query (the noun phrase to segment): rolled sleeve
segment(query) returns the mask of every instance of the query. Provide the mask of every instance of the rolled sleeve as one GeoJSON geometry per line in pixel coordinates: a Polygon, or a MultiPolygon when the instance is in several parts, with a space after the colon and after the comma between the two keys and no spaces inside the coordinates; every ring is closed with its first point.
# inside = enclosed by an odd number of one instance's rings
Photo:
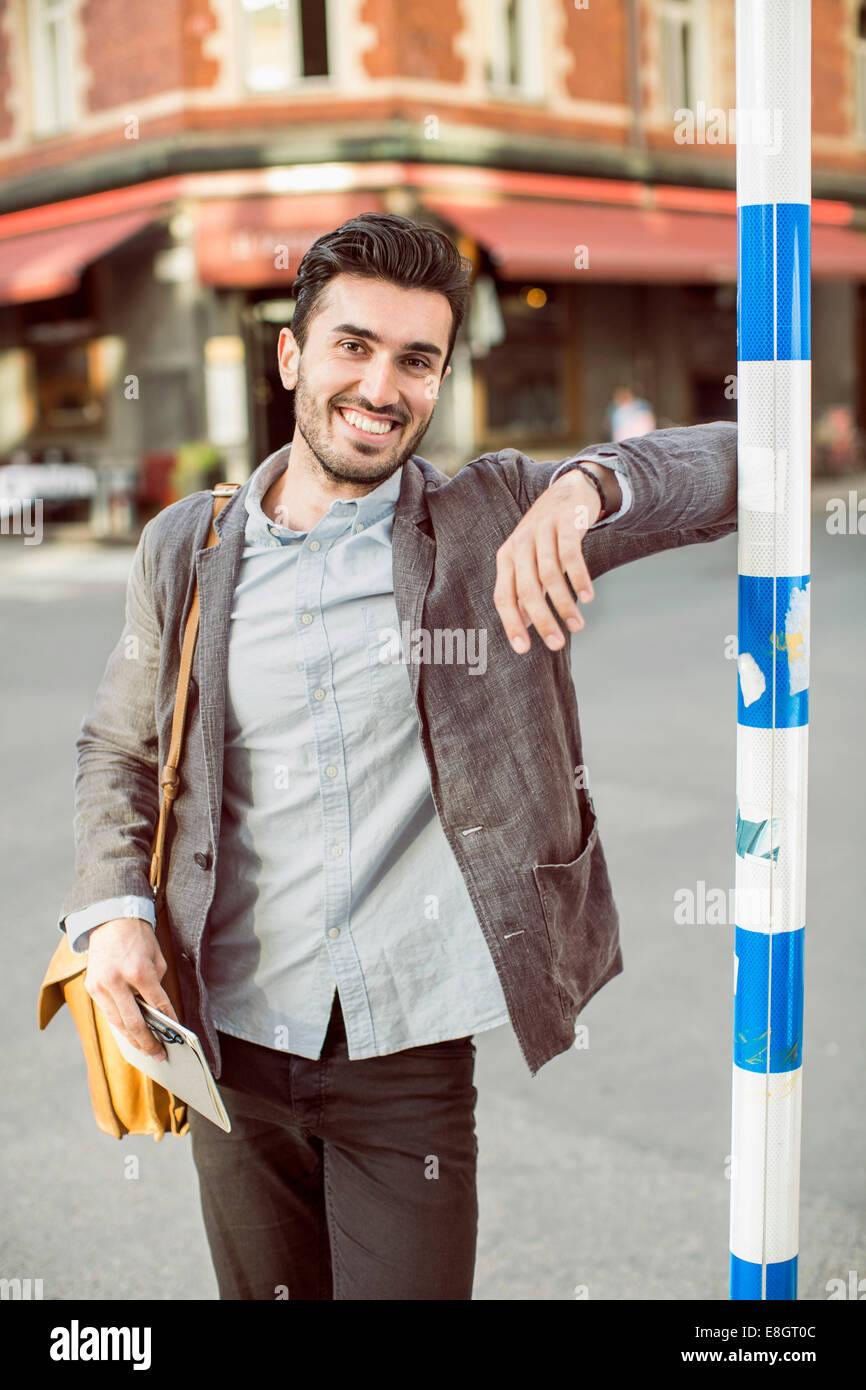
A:
{"type": "Polygon", "coordinates": [[[148,921],[155,930],[156,923],[155,906],[151,899],[128,895],[102,900],[86,908],[68,914],[58,922],[60,930],[65,931],[71,950],[77,954],[87,954],[89,942],[89,932],[96,927],[119,918],[140,918],[148,921]]]}

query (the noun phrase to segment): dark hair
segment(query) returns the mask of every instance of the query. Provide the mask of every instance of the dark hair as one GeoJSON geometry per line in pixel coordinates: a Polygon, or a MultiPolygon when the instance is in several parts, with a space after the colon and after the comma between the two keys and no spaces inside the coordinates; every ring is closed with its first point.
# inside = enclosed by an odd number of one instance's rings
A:
{"type": "Polygon", "coordinates": [[[467,311],[471,282],[472,263],[462,256],[446,234],[433,228],[420,226],[404,216],[393,214],[364,213],[319,238],[308,248],[301,261],[292,291],[296,302],[291,327],[299,348],[303,350],[310,323],[329,281],[343,272],[385,281],[404,288],[418,288],[443,294],[452,308],[452,326],[446,355],[442,365],[442,375],[450,360],[457,334],[467,311]]]}

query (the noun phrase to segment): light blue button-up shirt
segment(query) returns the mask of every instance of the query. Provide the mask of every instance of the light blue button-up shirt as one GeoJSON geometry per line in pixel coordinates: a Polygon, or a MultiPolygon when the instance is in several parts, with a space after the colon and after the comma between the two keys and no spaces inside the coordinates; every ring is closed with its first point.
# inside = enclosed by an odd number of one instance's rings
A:
{"type": "MultiPolygon", "coordinates": [[[[379,659],[400,640],[393,586],[391,532],[403,469],[360,499],[335,500],[309,533],[286,528],[264,516],[261,500],[289,463],[289,445],[260,464],[247,488],[245,542],[234,594],[228,648],[222,817],[214,897],[208,919],[203,969],[216,1028],[256,1043],[315,1059],[321,1052],[336,989],[339,993],[351,1058],[369,1057],[481,1032],[509,1021],[502,988],[464,881],[435,811],[407,665],[379,659]]],[[[155,923],[153,901],[128,897],[95,904],[66,918],[67,935],[79,950],[85,931],[116,916],[138,916],[155,923]]],[[[632,500],[625,490],[620,516],[632,500]]]]}

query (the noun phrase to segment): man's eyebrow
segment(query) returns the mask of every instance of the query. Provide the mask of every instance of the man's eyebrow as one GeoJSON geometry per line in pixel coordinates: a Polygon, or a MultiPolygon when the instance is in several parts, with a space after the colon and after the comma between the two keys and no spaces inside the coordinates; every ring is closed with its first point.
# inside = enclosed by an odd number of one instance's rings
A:
{"type": "MultiPolygon", "coordinates": [[[[379,344],[383,341],[381,337],[370,330],[348,323],[343,323],[330,330],[332,334],[347,333],[353,336],[364,338],[379,344]]],[[[431,355],[442,356],[442,350],[434,344],[424,341],[417,340],[402,345],[400,351],[422,351],[431,355]]]]}

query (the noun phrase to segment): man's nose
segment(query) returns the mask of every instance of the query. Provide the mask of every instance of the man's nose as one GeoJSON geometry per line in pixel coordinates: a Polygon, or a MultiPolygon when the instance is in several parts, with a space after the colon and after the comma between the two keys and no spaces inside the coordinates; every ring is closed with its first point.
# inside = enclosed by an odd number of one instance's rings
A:
{"type": "MultiPolygon", "coordinates": [[[[393,363],[386,357],[372,359],[367,365],[359,382],[359,394],[368,402],[371,409],[382,411],[394,407],[399,395],[393,363]]],[[[402,416],[402,409],[398,412],[402,416]]]]}

